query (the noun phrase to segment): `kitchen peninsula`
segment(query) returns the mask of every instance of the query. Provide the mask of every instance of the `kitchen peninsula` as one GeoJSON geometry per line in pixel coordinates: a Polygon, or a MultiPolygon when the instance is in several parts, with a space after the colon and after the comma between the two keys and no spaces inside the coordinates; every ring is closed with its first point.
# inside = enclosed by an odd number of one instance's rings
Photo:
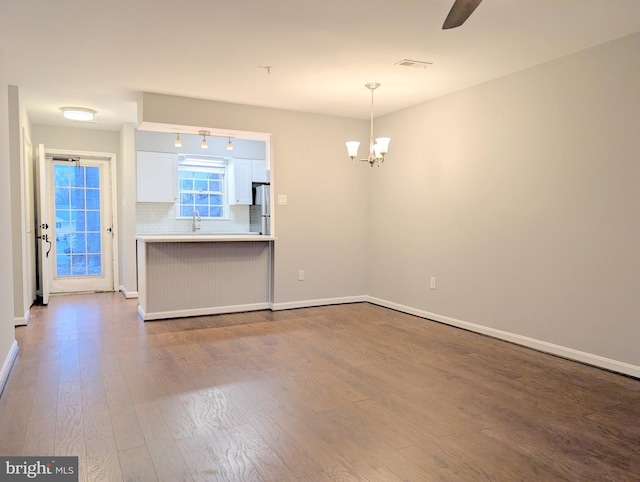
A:
{"type": "Polygon", "coordinates": [[[137,235],[138,290],[139,294],[138,314],[143,321],[171,318],[267,309],[271,307],[271,296],[272,256],[274,236],[243,234],[175,234],[155,235],[137,235]]]}

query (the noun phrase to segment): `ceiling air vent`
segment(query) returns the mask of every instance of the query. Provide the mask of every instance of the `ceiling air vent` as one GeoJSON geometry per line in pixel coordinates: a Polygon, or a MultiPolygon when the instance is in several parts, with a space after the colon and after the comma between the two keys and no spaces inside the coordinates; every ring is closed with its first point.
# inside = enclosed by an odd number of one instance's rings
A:
{"type": "Polygon", "coordinates": [[[425,69],[433,64],[430,62],[421,61],[406,59],[404,59],[400,61],[395,63],[395,65],[414,68],[425,69]]]}

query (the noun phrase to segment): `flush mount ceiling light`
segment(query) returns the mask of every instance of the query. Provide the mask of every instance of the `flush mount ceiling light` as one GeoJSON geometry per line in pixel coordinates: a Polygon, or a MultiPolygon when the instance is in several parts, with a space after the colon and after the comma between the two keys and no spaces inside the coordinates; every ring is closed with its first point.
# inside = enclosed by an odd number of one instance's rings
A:
{"type": "Polygon", "coordinates": [[[378,88],[381,84],[377,83],[368,83],[364,86],[371,91],[370,129],[369,156],[365,159],[356,160],[358,148],[360,143],[357,141],[350,141],[346,142],[349,157],[350,157],[354,166],[358,165],[359,162],[368,162],[372,168],[375,163],[379,168],[384,160],[384,156],[388,153],[388,146],[391,138],[386,137],[374,138],[374,90],[378,88]]]}
{"type": "Polygon", "coordinates": [[[207,149],[208,147],[206,136],[209,136],[211,132],[207,131],[204,130],[199,132],[199,134],[203,136],[203,138],[200,147],[203,149],[207,149]]]}
{"type": "Polygon", "coordinates": [[[230,151],[234,149],[234,147],[230,137],[229,136],[226,149],[230,151]]]}
{"type": "Polygon", "coordinates": [[[70,120],[85,122],[93,121],[96,113],[96,111],[91,109],[76,107],[63,107],[61,109],[63,117],[70,120]]]}
{"type": "Polygon", "coordinates": [[[177,136],[174,145],[176,147],[182,147],[182,143],[180,138],[180,134],[177,134],[177,136]]]}

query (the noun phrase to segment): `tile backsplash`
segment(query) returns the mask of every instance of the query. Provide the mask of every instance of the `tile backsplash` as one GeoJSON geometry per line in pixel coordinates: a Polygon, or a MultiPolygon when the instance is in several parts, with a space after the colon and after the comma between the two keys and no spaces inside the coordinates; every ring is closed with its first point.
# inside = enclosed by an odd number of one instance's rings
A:
{"type": "MultiPolygon", "coordinates": [[[[176,219],[176,205],[172,203],[136,203],[136,234],[188,233],[192,232],[192,219],[176,219]]],[[[244,205],[234,205],[229,207],[230,218],[218,220],[203,219],[198,223],[200,228],[197,233],[244,233],[250,231],[250,206],[244,205]]]]}

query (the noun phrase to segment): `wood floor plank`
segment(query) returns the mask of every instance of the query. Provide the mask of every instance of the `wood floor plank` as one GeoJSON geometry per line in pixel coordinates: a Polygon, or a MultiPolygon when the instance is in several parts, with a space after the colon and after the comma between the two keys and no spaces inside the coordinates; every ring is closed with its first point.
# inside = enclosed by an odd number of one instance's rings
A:
{"type": "Polygon", "coordinates": [[[55,448],[55,433],[56,421],[54,417],[47,419],[39,419],[35,421],[30,421],[27,428],[24,445],[21,453],[26,456],[36,456],[41,455],[54,454],[55,448]]]}
{"type": "Polygon", "coordinates": [[[252,421],[251,426],[265,441],[273,450],[290,470],[295,477],[302,478],[322,471],[322,469],[314,460],[311,455],[306,452],[269,417],[264,417],[252,421]]]}
{"type": "Polygon", "coordinates": [[[61,383],[59,389],[56,418],[55,439],[55,451],[54,455],[85,457],[84,423],[82,408],[82,391],[80,382],[73,383],[61,383]]]}
{"type": "Polygon", "coordinates": [[[195,435],[178,440],[177,444],[185,460],[191,474],[194,480],[226,481],[229,480],[231,475],[227,471],[224,464],[219,462],[219,456],[203,435],[195,435]]]}
{"type": "Polygon", "coordinates": [[[258,432],[249,425],[244,425],[228,429],[227,431],[233,442],[234,446],[241,447],[246,453],[258,474],[259,480],[276,480],[280,482],[296,482],[297,478],[288,467],[258,433],[258,432]]]}
{"type": "Polygon", "coordinates": [[[160,409],[155,401],[142,404],[135,405],[136,413],[144,436],[149,453],[160,481],[174,482],[181,481],[191,481],[192,478],[184,460],[178,447],[162,416],[160,409]]]}
{"type": "Polygon", "coordinates": [[[153,482],[158,481],[158,479],[153,463],[145,446],[140,447],[136,447],[118,451],[118,454],[123,481],[126,482],[153,482]]]}
{"type": "Polygon", "coordinates": [[[121,405],[109,408],[113,431],[117,449],[121,451],[133,448],[144,446],[146,442],[141,428],[138,419],[135,409],[133,405],[121,405]]]}
{"type": "Polygon", "coordinates": [[[108,408],[84,413],[84,427],[86,454],[86,469],[89,479],[95,481],[114,481],[122,479],[122,475],[108,408]]]}

